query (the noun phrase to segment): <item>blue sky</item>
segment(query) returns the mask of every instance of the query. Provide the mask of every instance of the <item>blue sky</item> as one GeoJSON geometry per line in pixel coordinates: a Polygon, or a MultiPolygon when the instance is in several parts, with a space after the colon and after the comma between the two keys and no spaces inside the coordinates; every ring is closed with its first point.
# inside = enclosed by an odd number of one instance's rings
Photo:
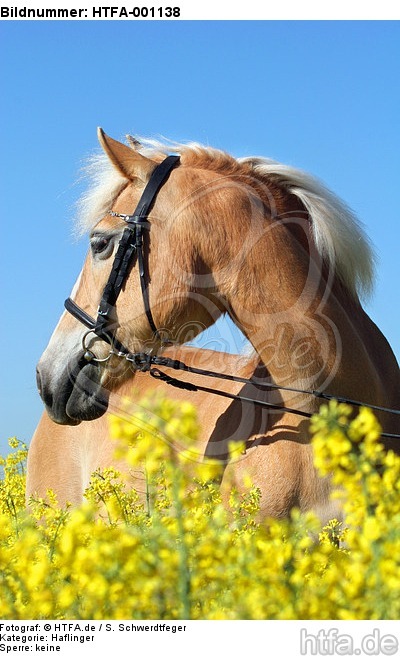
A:
{"type": "MultiPolygon", "coordinates": [[[[400,94],[399,75],[400,25],[396,22],[131,22],[31,22],[19,21],[0,24],[2,113],[1,132],[2,255],[1,259],[2,357],[0,452],[5,452],[6,439],[13,434],[28,442],[43,409],[35,387],[35,366],[63,309],[63,304],[81,267],[87,246],[85,240],[76,243],[71,234],[73,206],[82,188],[75,182],[83,159],[97,148],[96,128],[99,124],[116,139],[129,132],[146,136],[162,135],[178,140],[197,140],[226,150],[237,156],[264,155],[307,170],[321,178],[352,207],[363,221],[380,257],[375,293],[367,308],[400,357],[399,304],[399,140],[400,94]]],[[[236,346],[238,341],[227,329],[226,339],[236,346]]]]}

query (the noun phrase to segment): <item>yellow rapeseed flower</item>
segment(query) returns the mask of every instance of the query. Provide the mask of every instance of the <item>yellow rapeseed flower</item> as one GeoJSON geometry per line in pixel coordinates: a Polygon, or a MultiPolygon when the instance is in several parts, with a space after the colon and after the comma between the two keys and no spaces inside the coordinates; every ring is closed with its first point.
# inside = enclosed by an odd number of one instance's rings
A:
{"type": "MultiPolygon", "coordinates": [[[[119,452],[143,483],[143,496],[128,487],[129,478],[110,468],[93,473],[82,507],[60,506],[51,490],[44,499],[31,500],[29,515],[24,509],[26,447],[13,437],[9,456],[0,459],[4,474],[0,481],[0,615],[5,619],[59,618],[80,619],[337,619],[397,619],[400,615],[400,458],[382,449],[379,426],[371,411],[363,408],[352,420],[352,409],[334,402],[322,407],[311,423],[316,466],[322,476],[330,475],[345,516],[322,525],[312,513],[302,514],[295,509],[288,519],[259,520],[261,493],[247,476],[243,492],[233,488],[228,503],[222,504],[218,484],[222,471],[220,462],[204,460],[196,448],[197,426],[195,409],[191,406],[153,395],[124,402],[122,417],[112,417],[109,427],[119,452]]],[[[231,460],[241,457],[243,445],[236,443],[231,448],[231,460]]]]}

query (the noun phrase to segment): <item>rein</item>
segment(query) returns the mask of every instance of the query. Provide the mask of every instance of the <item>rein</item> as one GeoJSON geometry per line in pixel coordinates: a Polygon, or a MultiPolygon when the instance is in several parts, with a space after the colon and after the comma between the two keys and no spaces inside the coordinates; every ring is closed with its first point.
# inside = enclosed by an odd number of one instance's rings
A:
{"type": "MultiPolygon", "coordinates": [[[[149,229],[148,217],[158,192],[168,178],[172,170],[179,162],[179,156],[168,156],[153,171],[136,208],[132,215],[109,211],[110,215],[123,219],[127,225],[120,240],[109,277],[103,291],[95,320],[69,297],[64,304],[66,310],[75,318],[88,328],[82,339],[84,358],[88,363],[106,362],[113,356],[122,357],[134,365],[137,370],[149,372],[151,376],[172,386],[191,391],[202,391],[219,396],[250,403],[269,409],[279,410],[304,417],[310,418],[312,413],[252,398],[183,381],[173,377],[157,368],[161,366],[194,374],[251,385],[255,387],[287,391],[309,395],[325,400],[334,400],[357,407],[367,407],[371,409],[400,416],[400,410],[383,407],[329,394],[316,390],[303,390],[292,387],[286,387],[263,381],[256,382],[250,379],[189,366],[180,361],[148,353],[131,353],[115,336],[113,314],[118,297],[136,256],[137,257],[141,289],[145,313],[153,334],[165,345],[170,342],[162,338],[161,332],[155,325],[150,306],[143,248],[143,228],[149,229]],[[86,341],[91,332],[111,345],[110,353],[104,358],[98,359],[86,345],[86,341]]],[[[383,438],[400,438],[400,434],[381,433],[383,438]]]]}

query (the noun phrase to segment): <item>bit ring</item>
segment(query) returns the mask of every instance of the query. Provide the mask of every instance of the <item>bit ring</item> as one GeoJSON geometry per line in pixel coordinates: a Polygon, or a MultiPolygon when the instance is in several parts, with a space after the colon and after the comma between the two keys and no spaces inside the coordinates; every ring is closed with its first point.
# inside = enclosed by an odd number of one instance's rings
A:
{"type": "Polygon", "coordinates": [[[82,347],[84,352],[83,357],[88,363],[93,362],[103,363],[108,361],[115,353],[113,349],[111,349],[108,355],[104,358],[97,358],[93,352],[86,345],[86,340],[89,334],[95,333],[94,329],[90,329],[83,334],[82,341],[82,347]]]}

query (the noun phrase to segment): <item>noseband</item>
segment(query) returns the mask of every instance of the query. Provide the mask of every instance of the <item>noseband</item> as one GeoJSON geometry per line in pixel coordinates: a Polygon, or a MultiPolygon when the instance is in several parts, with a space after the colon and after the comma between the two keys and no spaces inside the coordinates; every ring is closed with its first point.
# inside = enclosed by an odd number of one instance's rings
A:
{"type": "Polygon", "coordinates": [[[110,215],[123,219],[127,225],[120,240],[109,277],[103,291],[95,320],[77,305],[71,298],[67,298],[64,305],[68,312],[88,328],[83,339],[84,357],[88,362],[92,361],[103,362],[107,360],[113,355],[119,355],[125,357],[136,364],[139,368],[143,368],[143,354],[132,354],[115,338],[116,322],[113,316],[117,300],[136,256],[137,257],[141,289],[145,313],[149,324],[154,336],[164,344],[168,343],[157,328],[153,318],[150,306],[147,279],[143,249],[143,228],[149,229],[148,217],[159,190],[167,180],[172,170],[179,162],[179,156],[169,156],[154,169],[135,210],[132,215],[122,214],[110,211],[110,215]],[[111,345],[112,349],[106,358],[98,359],[86,346],[86,339],[91,332],[111,345]]]}

